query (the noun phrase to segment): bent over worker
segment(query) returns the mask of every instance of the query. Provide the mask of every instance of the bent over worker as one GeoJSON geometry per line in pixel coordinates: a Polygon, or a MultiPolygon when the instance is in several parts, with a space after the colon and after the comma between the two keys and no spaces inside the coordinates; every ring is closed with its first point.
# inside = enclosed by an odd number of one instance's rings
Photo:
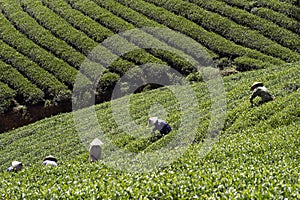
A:
{"type": "Polygon", "coordinates": [[[102,159],[102,148],[103,142],[97,138],[95,138],[90,144],[90,150],[89,148],[90,156],[90,162],[94,162],[99,160],[102,159]]]}
{"type": "Polygon", "coordinates": [[[253,99],[257,97],[257,96],[261,97],[260,105],[261,104],[270,101],[274,100],[276,98],[272,95],[271,95],[267,88],[264,86],[262,82],[254,82],[251,87],[250,89],[252,92],[251,96],[250,97],[250,102],[252,107],[253,105],[253,99]]]}
{"type": "Polygon", "coordinates": [[[57,158],[53,157],[55,156],[50,155],[48,156],[43,160],[42,164],[45,165],[57,166],[57,158]]]}
{"type": "Polygon", "coordinates": [[[156,117],[152,117],[148,119],[148,123],[149,127],[154,126],[154,128],[152,130],[153,134],[157,129],[160,132],[161,136],[168,134],[172,130],[170,126],[166,121],[159,119],[156,117]]]}
{"type": "Polygon", "coordinates": [[[20,171],[23,167],[23,166],[22,162],[17,161],[13,161],[11,165],[6,171],[9,172],[15,172],[20,171]]]}

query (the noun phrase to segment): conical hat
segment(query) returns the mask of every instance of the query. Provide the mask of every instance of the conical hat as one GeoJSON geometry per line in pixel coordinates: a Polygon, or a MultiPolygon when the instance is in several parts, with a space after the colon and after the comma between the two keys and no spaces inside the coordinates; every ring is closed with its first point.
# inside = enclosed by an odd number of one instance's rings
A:
{"type": "Polygon", "coordinates": [[[253,90],[257,87],[259,86],[263,86],[263,83],[261,82],[254,82],[251,86],[251,88],[249,89],[253,90]]]}
{"type": "Polygon", "coordinates": [[[97,138],[96,138],[89,144],[92,146],[100,146],[104,143],[102,141],[97,138]]]}
{"type": "Polygon", "coordinates": [[[22,165],[22,162],[17,161],[13,161],[12,163],[12,167],[15,168],[20,165],[22,165]]]}
{"type": "Polygon", "coordinates": [[[47,156],[44,160],[44,161],[47,160],[53,161],[57,162],[57,160],[54,156],[51,155],[47,156]]]}
{"type": "Polygon", "coordinates": [[[156,117],[152,117],[148,119],[148,123],[149,127],[152,126],[157,122],[158,118],[156,117]]]}

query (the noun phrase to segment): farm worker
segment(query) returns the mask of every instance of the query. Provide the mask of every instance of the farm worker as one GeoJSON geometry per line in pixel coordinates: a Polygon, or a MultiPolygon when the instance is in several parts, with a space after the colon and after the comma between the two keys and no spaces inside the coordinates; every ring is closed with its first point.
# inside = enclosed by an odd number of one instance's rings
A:
{"type": "Polygon", "coordinates": [[[90,156],[90,161],[93,162],[100,160],[102,157],[102,149],[101,145],[104,144],[97,138],[95,138],[90,144],[90,150],[89,148],[90,156]]]}
{"type": "Polygon", "coordinates": [[[57,160],[54,156],[50,155],[48,156],[43,160],[42,164],[44,165],[48,165],[57,166],[57,160]]]}
{"type": "Polygon", "coordinates": [[[250,89],[252,92],[251,96],[250,97],[250,102],[252,107],[253,105],[253,99],[257,97],[258,96],[262,97],[261,98],[261,99],[260,103],[264,103],[275,99],[276,98],[272,95],[270,93],[267,89],[263,84],[262,82],[254,82],[251,87],[250,89]]]}
{"type": "Polygon", "coordinates": [[[6,171],[8,172],[12,172],[12,171],[16,172],[21,170],[23,167],[23,166],[22,162],[17,161],[13,161],[11,165],[6,171]]]}
{"type": "Polygon", "coordinates": [[[156,117],[150,117],[148,120],[148,125],[149,127],[154,126],[153,130],[152,128],[152,133],[153,133],[157,130],[159,131],[161,135],[165,135],[169,133],[172,130],[170,126],[166,121],[159,119],[156,117]]]}

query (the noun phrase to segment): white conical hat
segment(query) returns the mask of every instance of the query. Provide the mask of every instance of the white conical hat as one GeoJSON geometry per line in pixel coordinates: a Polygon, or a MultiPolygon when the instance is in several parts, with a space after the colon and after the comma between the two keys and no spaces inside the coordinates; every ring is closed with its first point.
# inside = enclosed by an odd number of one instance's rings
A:
{"type": "Polygon", "coordinates": [[[157,122],[158,118],[156,117],[150,117],[148,120],[148,125],[151,126],[152,126],[157,122]]]}
{"type": "Polygon", "coordinates": [[[12,163],[12,167],[15,168],[20,165],[22,165],[22,162],[17,161],[13,161],[12,163]]]}
{"type": "Polygon", "coordinates": [[[49,160],[57,162],[57,160],[54,156],[50,155],[48,156],[43,160],[46,161],[44,160],[49,160]]]}
{"type": "Polygon", "coordinates": [[[97,138],[96,138],[89,144],[92,146],[100,146],[104,143],[102,141],[97,138]]]}

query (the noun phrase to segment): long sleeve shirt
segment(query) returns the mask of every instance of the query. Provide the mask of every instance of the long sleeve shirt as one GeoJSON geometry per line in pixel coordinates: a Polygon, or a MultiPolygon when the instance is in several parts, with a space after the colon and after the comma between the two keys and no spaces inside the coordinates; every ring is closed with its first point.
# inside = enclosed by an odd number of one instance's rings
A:
{"type": "Polygon", "coordinates": [[[44,165],[48,165],[57,166],[57,163],[55,161],[49,160],[45,160],[45,162],[44,160],[42,164],[44,165]]]}
{"type": "Polygon", "coordinates": [[[252,102],[255,97],[259,96],[263,99],[260,101],[264,102],[268,102],[267,101],[273,100],[274,97],[270,94],[266,87],[262,86],[263,87],[258,87],[254,89],[250,97],[250,102],[252,102]]]}
{"type": "Polygon", "coordinates": [[[156,130],[160,131],[160,129],[161,131],[163,127],[169,124],[165,121],[160,119],[158,119],[156,123],[155,122],[154,127],[152,131],[154,132],[156,130]]]}

